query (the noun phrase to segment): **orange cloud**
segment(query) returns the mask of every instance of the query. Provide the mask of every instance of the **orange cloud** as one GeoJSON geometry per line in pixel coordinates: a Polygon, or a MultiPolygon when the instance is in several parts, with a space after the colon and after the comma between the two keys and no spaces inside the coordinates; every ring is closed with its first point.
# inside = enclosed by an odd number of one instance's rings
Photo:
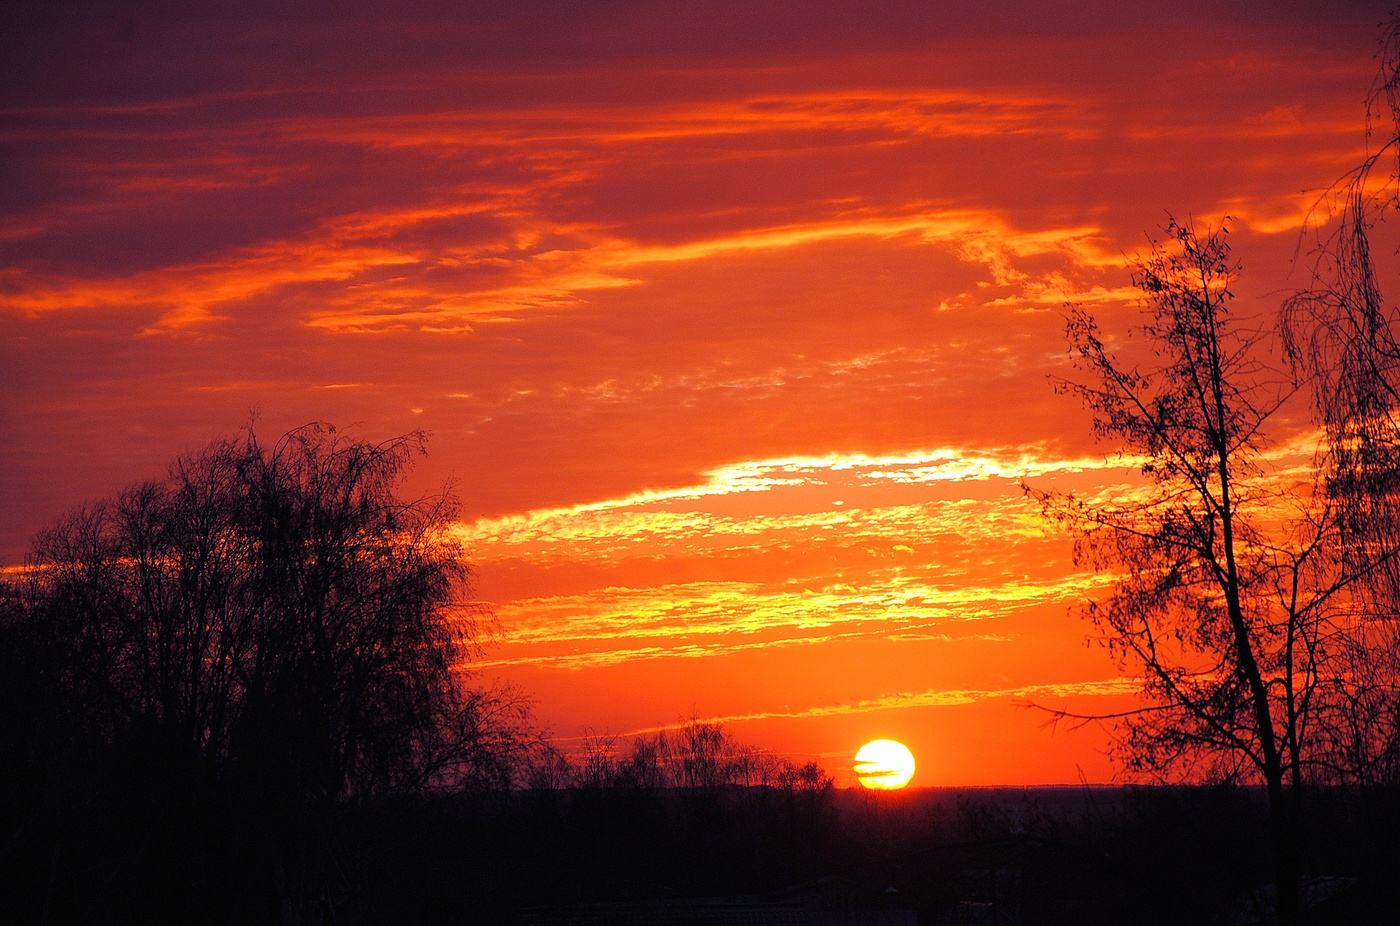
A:
{"type": "MultiPolygon", "coordinates": [[[[1131,459],[1099,460],[1082,410],[1052,395],[1044,377],[1067,371],[1058,311],[1067,300],[1091,305],[1116,331],[1138,312],[1127,266],[1165,214],[1238,217],[1241,312],[1265,319],[1290,277],[1281,241],[1305,223],[1313,195],[1353,163],[1365,141],[1361,101],[1372,76],[1372,25],[1336,5],[1261,17],[1231,8],[1012,4],[1004,18],[947,4],[886,4],[877,18],[835,2],[806,17],[763,3],[697,30],[692,19],[628,1],[554,9],[526,24],[520,4],[443,13],[410,3],[389,23],[349,8],[334,18],[253,9],[235,20],[193,4],[148,19],[119,43],[120,21],[60,10],[14,34],[0,60],[6,183],[0,206],[0,363],[7,401],[0,443],[0,555],[17,562],[26,537],[75,503],[159,472],[174,455],[240,428],[255,408],[263,435],[322,419],[376,438],[424,427],[433,449],[404,491],[427,495],[450,481],[466,506],[458,526],[501,629],[477,669],[537,693],[541,718],[566,736],[586,725],[639,730],[686,712],[749,718],[749,730],[800,729],[786,748],[813,755],[875,716],[958,702],[979,720],[944,732],[1039,769],[1043,743],[991,707],[1112,673],[1106,654],[1086,648],[1069,606],[1101,585],[1074,570],[1067,541],[1050,533],[1016,486],[1019,477],[1099,498],[1127,497],[1142,486],[1131,459]]],[[[1280,433],[1279,479],[1299,476],[1304,437],[1280,433]]]]}
{"type": "MultiPolygon", "coordinates": [[[[901,692],[848,704],[819,705],[791,711],[772,711],[701,718],[702,723],[733,724],[758,720],[832,717],[913,708],[960,706],[993,699],[1024,699],[1120,697],[1137,693],[1140,689],[1139,683],[1128,679],[1115,678],[1102,680],[1023,686],[1009,689],[949,690],[932,689],[920,692],[901,692]]],[[[641,735],[679,728],[692,721],[686,721],[629,731],[626,735],[641,735]]]]}

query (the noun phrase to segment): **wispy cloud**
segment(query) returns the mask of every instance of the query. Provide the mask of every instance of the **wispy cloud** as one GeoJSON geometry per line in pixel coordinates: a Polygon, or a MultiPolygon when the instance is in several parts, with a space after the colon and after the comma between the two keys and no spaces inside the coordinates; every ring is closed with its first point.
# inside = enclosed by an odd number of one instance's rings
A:
{"type": "MultiPolygon", "coordinates": [[[[702,483],[670,489],[647,490],[622,497],[475,521],[458,527],[459,538],[483,556],[507,556],[512,546],[545,545],[558,552],[578,542],[612,539],[631,545],[642,540],[732,537],[842,525],[843,534],[911,538],[929,531],[963,531],[969,527],[965,513],[970,506],[957,502],[823,510],[793,514],[758,514],[737,519],[709,512],[697,506],[706,499],[744,493],[768,493],[782,488],[813,487],[854,491],[889,483],[908,487],[993,480],[1011,481],[1053,474],[1104,470],[1122,476],[1124,462],[1096,457],[1057,458],[1041,448],[943,449],[886,455],[834,454],[818,457],[792,457],[734,463],[706,472],[702,483]]],[[[1029,506],[1018,512],[1001,499],[976,513],[995,522],[997,533],[1018,532],[1040,536],[1043,526],[1029,506]]]]}
{"type": "Polygon", "coordinates": [[[864,714],[901,709],[962,706],[993,699],[1022,699],[1118,697],[1133,695],[1140,691],[1140,683],[1130,679],[1115,678],[1101,680],[1030,685],[1003,689],[932,689],[916,692],[897,692],[849,703],[818,705],[792,710],[766,711],[708,717],[628,731],[625,735],[640,735],[679,728],[696,720],[706,723],[733,724],[772,719],[802,719],[864,714]]]}
{"type": "Polygon", "coordinates": [[[862,581],[860,586],[790,589],[746,583],[718,582],[639,589],[606,588],[580,595],[514,601],[496,610],[505,630],[496,645],[504,654],[476,664],[480,666],[537,664],[565,668],[604,665],[644,658],[722,656],[750,648],[820,644],[863,636],[892,639],[1007,641],[1003,634],[961,633],[948,629],[959,624],[995,620],[1031,606],[1072,603],[1104,584],[1099,578],[1076,576],[1045,583],[1006,583],[995,586],[938,587],[897,573],[862,581]],[[635,641],[646,641],[651,645],[637,648],[635,641]]]}
{"type": "MultiPolygon", "coordinates": [[[[1015,483],[1075,490],[1088,500],[1130,499],[1144,485],[1131,460],[1096,457],[1086,416],[1045,387],[1066,362],[1059,311],[1072,301],[1118,322],[1138,313],[1128,265],[1164,214],[1237,217],[1247,311],[1270,311],[1292,247],[1272,251],[1365,144],[1362,99],[1373,71],[1371,36],[1346,9],[1258,17],[1221,7],[1022,9],[1011,26],[946,4],[898,3],[873,18],[845,3],[805,18],[766,4],[697,32],[690,18],[625,3],[581,5],[526,19],[528,4],[441,13],[410,4],[388,22],[349,10],[334,18],[253,9],[233,18],[190,4],[122,31],[120,21],[59,13],[14,34],[1,110],[7,184],[0,211],[0,319],[8,419],[0,449],[0,551],[15,560],[27,536],[78,500],[154,474],[174,455],[241,427],[255,408],[264,434],[314,419],[356,424],[370,438],[425,428],[433,446],[405,490],[429,493],[450,479],[472,515],[456,526],[501,629],[477,669],[539,690],[544,722],[645,726],[695,702],[736,717],[789,701],[793,718],[1016,697],[1024,682],[1100,677],[1112,670],[1084,653],[1071,604],[1102,586],[1074,570],[1069,540],[1053,533],[1015,483]],[[1197,38],[1229,31],[1231,49],[1197,38]]],[[[1290,444],[1279,460],[1296,475],[1305,451],[1290,444]]]]}

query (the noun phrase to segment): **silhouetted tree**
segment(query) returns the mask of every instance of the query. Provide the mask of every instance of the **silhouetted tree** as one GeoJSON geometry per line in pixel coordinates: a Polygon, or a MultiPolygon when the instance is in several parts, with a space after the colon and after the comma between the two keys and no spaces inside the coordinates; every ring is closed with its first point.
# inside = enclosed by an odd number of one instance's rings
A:
{"type": "Polygon", "coordinates": [[[577,787],[594,790],[626,789],[713,792],[722,788],[776,789],[799,792],[824,792],[834,787],[834,780],[814,761],[801,766],[738,741],[722,724],[693,718],[674,727],[633,736],[626,752],[619,746],[618,737],[588,732],[578,753],[570,759],[550,748],[535,752],[529,777],[537,789],[577,787]]]}
{"type": "Polygon", "coordinates": [[[1362,575],[1352,614],[1348,659],[1353,684],[1347,687],[1328,728],[1336,775],[1365,785],[1400,784],[1400,310],[1385,303],[1371,240],[1374,226],[1400,207],[1400,17],[1393,17],[1382,33],[1381,68],[1368,103],[1368,123],[1380,143],[1365,161],[1330,190],[1315,207],[1308,232],[1315,235],[1312,285],[1285,302],[1282,327],[1284,346],[1297,374],[1310,384],[1318,419],[1326,433],[1328,453],[1324,461],[1330,502],[1339,509],[1343,554],[1351,568],[1362,575]]]}
{"type": "Polygon", "coordinates": [[[1336,644],[1354,574],[1338,554],[1338,511],[1316,481],[1271,464],[1263,431],[1287,394],[1287,386],[1262,363],[1258,341],[1229,318],[1230,284],[1238,272],[1223,227],[1202,239],[1190,226],[1171,223],[1167,245],[1155,244],[1133,278],[1152,306],[1141,332],[1151,358],[1133,366],[1114,356],[1089,313],[1072,308],[1066,329],[1074,360],[1084,379],[1057,384],[1086,403],[1099,437],[1116,441],[1148,481],[1129,497],[1089,498],[1026,490],[1075,535],[1077,562],[1116,575],[1112,593],[1086,610],[1125,672],[1142,679],[1143,707],[1119,716],[1121,755],[1131,769],[1156,772],[1194,768],[1214,777],[1260,781],[1266,786],[1272,823],[1280,922],[1297,922],[1298,792],[1317,750],[1318,711],[1342,676],[1336,644]]]}
{"type": "Polygon", "coordinates": [[[344,803],[431,788],[507,783],[521,741],[521,704],[497,693],[469,690],[457,675],[472,650],[482,612],[467,601],[469,570],[449,527],[456,508],[449,495],[403,501],[395,489],[424,440],[417,433],[378,444],[346,438],[329,426],[311,425],[264,447],[253,433],[176,460],[167,476],[80,508],[37,537],[29,564],[8,598],[0,634],[23,637],[30,678],[46,680],[32,697],[68,731],[68,743],[32,741],[47,756],[79,751],[97,758],[117,796],[149,831],[135,846],[163,845],[175,856],[195,852],[217,829],[219,845],[207,849],[261,885],[228,885],[230,896],[265,894],[288,915],[316,915],[352,882],[336,852],[344,803]]]}

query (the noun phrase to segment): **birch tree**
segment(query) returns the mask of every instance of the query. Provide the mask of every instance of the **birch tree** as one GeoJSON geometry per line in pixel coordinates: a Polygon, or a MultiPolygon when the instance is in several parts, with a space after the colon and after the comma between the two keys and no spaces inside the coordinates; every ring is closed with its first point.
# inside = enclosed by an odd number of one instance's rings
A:
{"type": "Polygon", "coordinates": [[[1139,468],[1145,484],[1126,495],[1084,497],[1027,489],[1048,515],[1073,533],[1078,563],[1115,576],[1111,594],[1087,606],[1087,615],[1125,674],[1141,681],[1140,707],[1115,716],[1120,756],[1131,771],[1262,783],[1268,796],[1280,923],[1297,922],[1299,794],[1314,757],[1320,704],[1332,684],[1339,603],[1351,578],[1336,553],[1337,512],[1318,481],[1284,471],[1272,462],[1266,428],[1289,396],[1289,383],[1265,362],[1261,335],[1249,331],[1231,316],[1232,285],[1240,270],[1231,253],[1224,226],[1201,236],[1188,224],[1170,223],[1166,236],[1137,267],[1133,280],[1149,304],[1141,335],[1141,362],[1122,360],[1092,315],[1075,307],[1068,314],[1067,337],[1078,376],[1056,382],[1059,391],[1078,397],[1093,415],[1093,431],[1139,468]]]}

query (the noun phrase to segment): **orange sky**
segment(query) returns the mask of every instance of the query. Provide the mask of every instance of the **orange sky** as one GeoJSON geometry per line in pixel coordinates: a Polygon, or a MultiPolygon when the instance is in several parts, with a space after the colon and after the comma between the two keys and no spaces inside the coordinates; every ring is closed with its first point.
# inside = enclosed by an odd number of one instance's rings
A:
{"type": "Polygon", "coordinates": [[[847,783],[853,750],[877,735],[907,741],[920,761],[917,785],[1108,781],[1101,731],[1050,732],[1025,700],[1090,709],[1122,700],[1124,684],[1069,608],[1103,583],[1072,568],[1067,541],[1047,535],[1016,481],[1110,489],[1127,478],[1089,439],[1086,416],[1044,382],[1064,365],[1061,310],[1067,299],[1092,305],[1113,328],[1134,314],[1126,266],[1170,213],[1206,222],[1233,215],[1244,314],[1265,318],[1289,288],[1299,225],[1320,191],[1361,159],[1380,3],[1078,4],[1070,13],[1028,1],[966,3],[503,3],[395,5],[392,17],[360,5],[245,4],[219,17],[165,5],[7,4],[0,41],[0,386],[0,563],[20,562],[28,536],[74,504],[159,472],[175,454],[237,431],[255,408],[263,435],[319,419],[377,438],[424,427],[432,441],[411,488],[427,492],[450,480],[464,502],[462,530],[501,628],[477,672],[533,692],[539,717],[567,748],[587,731],[622,735],[694,717],[724,719],[740,739],[801,759],[816,756],[847,783]]]}

